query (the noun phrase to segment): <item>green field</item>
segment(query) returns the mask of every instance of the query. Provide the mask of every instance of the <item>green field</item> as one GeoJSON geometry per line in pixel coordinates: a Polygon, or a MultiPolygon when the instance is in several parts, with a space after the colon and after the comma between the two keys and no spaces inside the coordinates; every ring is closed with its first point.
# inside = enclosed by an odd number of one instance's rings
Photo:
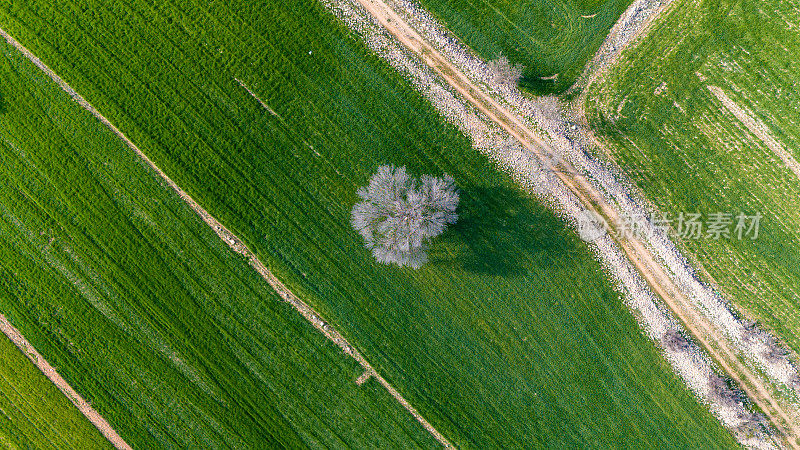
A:
{"type": "Polygon", "coordinates": [[[0,336],[0,426],[0,448],[53,448],[111,448],[111,446],[99,432],[41,372],[22,353],[6,336],[0,336]]]}
{"type": "MultiPolygon", "coordinates": [[[[273,290],[175,195],[164,187],[113,134],[4,41],[0,49],[0,76],[5,106],[0,122],[0,308],[72,386],[90,402],[134,448],[196,447],[209,448],[224,444],[241,448],[319,446],[332,447],[431,447],[436,441],[373,379],[360,388],[354,383],[362,370],[288,305],[280,302],[273,290]]],[[[2,396],[29,387],[12,380],[2,385],[2,396]]]]}
{"type": "Polygon", "coordinates": [[[665,16],[661,18],[645,40],[622,58],[609,77],[592,91],[589,100],[591,123],[610,144],[614,158],[659,207],[675,216],[680,211],[710,213],[717,211],[763,215],[758,239],[689,240],[684,243],[726,296],[745,312],[779,334],[796,351],[800,351],[800,250],[800,180],[761,139],[752,134],[706,87],[719,86],[737,105],[748,109],[796,159],[800,157],[800,124],[797,120],[800,100],[796,87],[800,78],[800,46],[795,29],[800,18],[798,2],[752,2],[726,1],[697,3],[682,0],[665,16]]]}
{"type": "Polygon", "coordinates": [[[514,63],[526,66],[520,86],[537,94],[560,93],[570,87],[581,73],[585,65],[598,49],[611,28],[632,0],[420,0],[420,3],[460,39],[485,59],[493,59],[502,52],[514,63]],[[542,79],[551,77],[558,74],[557,78],[552,80],[542,79]]]}
{"type": "MultiPolygon", "coordinates": [[[[427,104],[406,82],[368,51],[315,1],[183,3],[99,2],[90,10],[65,1],[0,2],[0,24],[36,53],[106,115],[180,185],[227,226],[240,236],[294,292],[320,310],[428,420],[457,445],[468,447],[732,447],[735,442],[706,409],[695,400],[642,332],[586,246],[544,207],[522,195],[427,104]],[[432,248],[433,263],[417,272],[376,265],[348,222],[357,187],[383,162],[407,166],[413,174],[450,172],[462,189],[461,221],[432,248]],[[269,114],[234,81],[234,76],[246,82],[278,115],[269,114]]],[[[260,389],[239,390],[246,377],[228,375],[212,365],[230,342],[251,346],[257,355],[276,344],[261,341],[268,335],[235,328],[215,337],[183,323],[187,306],[196,320],[231,320],[227,307],[241,320],[269,329],[285,322],[301,331],[308,329],[285,308],[271,305],[267,291],[201,281],[170,284],[160,279],[165,266],[200,274],[231,267],[242,283],[260,285],[253,274],[231,257],[173,199],[139,177],[105,190],[90,184],[121,207],[135,200],[137,208],[170,206],[170,221],[149,210],[143,218],[125,211],[136,227],[192,224],[187,236],[202,236],[207,248],[185,248],[168,234],[141,252],[154,255],[146,270],[122,271],[142,258],[130,250],[132,236],[71,212],[62,217],[85,238],[82,259],[61,258],[97,282],[97,290],[119,286],[139,295],[129,302],[122,294],[106,300],[144,322],[201,374],[208,393],[163,361],[157,372],[174,374],[164,382],[145,377],[167,392],[178,387],[191,393],[191,402],[202,402],[216,419],[234,425],[212,398],[223,397],[230,404],[252,404],[260,389]],[[203,300],[172,299],[171,289],[179,288],[203,300]],[[250,295],[234,302],[215,299],[220,289],[234,299],[240,290],[250,295]],[[185,335],[202,341],[183,345],[185,335]]],[[[8,302],[29,335],[65,367],[74,356],[56,331],[89,330],[71,317],[91,316],[104,327],[91,335],[114,337],[121,353],[131,342],[86,302],[67,305],[63,311],[48,305],[48,295],[22,308],[8,302]],[[48,321],[54,314],[66,323],[48,321]]],[[[397,418],[382,442],[390,442],[404,432],[421,444],[429,443],[389,407],[381,391],[319,392],[331,401],[347,404],[370,400],[386,415],[397,418]]],[[[75,366],[65,375],[87,391],[111,397],[75,366]]],[[[359,375],[337,356],[333,379],[311,378],[322,386],[359,375]]],[[[114,155],[127,161],[111,163],[114,171],[132,170],[131,156],[120,150],[98,159],[96,150],[85,153],[98,163],[114,155]]],[[[111,423],[134,399],[103,399],[111,423]]],[[[260,363],[266,373],[290,355],[317,367],[288,350],[260,363]]],[[[150,436],[135,420],[127,420],[123,436],[150,436]]],[[[100,352],[96,361],[126,359],[126,367],[137,368],[136,361],[100,352]]],[[[330,404],[318,403],[304,413],[336,410],[330,404]]],[[[116,216],[94,205],[90,211],[115,222],[116,216]]],[[[27,220],[36,222],[40,214],[28,208],[27,220]]],[[[5,94],[10,115],[16,101],[5,94]]],[[[52,167],[71,175],[76,168],[52,167]]],[[[360,430],[376,435],[383,427],[360,430]]],[[[331,358],[319,349],[314,358],[331,358]]],[[[297,426],[297,434],[316,429],[297,426]]],[[[269,406],[280,397],[263,400],[269,406]]]]}

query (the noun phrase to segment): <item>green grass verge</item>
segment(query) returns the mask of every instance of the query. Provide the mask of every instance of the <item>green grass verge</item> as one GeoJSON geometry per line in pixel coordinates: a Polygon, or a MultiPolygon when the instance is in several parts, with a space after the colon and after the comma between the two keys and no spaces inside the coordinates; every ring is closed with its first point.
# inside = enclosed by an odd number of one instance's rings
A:
{"type": "Polygon", "coordinates": [[[0,336],[0,416],[0,446],[13,449],[18,448],[79,448],[90,449],[113,448],[100,433],[12,342],[4,336],[0,336]]]}
{"type": "Polygon", "coordinates": [[[572,85],[601,44],[613,25],[633,0],[420,0],[420,3],[466,44],[485,59],[493,59],[502,52],[513,62],[526,66],[520,86],[537,94],[561,93],[572,85]]]}
{"type": "Polygon", "coordinates": [[[633,51],[627,53],[605,81],[591,93],[589,102],[591,122],[612,145],[613,156],[659,208],[676,216],[680,211],[710,213],[717,211],[763,215],[758,239],[689,240],[683,243],[717,283],[723,293],[747,313],[784,338],[795,351],[800,351],[800,251],[800,181],[760,139],[749,132],[737,118],[728,112],[706,86],[718,86],[737,104],[750,110],[795,157],[799,159],[800,125],[797,120],[800,101],[796,88],[800,71],[800,48],[795,29],[800,18],[796,2],[772,2],[746,3],[731,1],[693,3],[682,1],[657,23],[646,39],[633,51]]]}
{"type": "MultiPolygon", "coordinates": [[[[452,127],[447,125],[408,83],[374,56],[315,1],[250,3],[245,1],[202,3],[101,2],[88,11],[68,1],[12,3],[0,1],[0,23],[84,94],[195,198],[250,245],[280,278],[336,325],[433,425],[461,447],[559,447],[731,447],[734,440],[691,395],[640,330],[585,245],[545,208],[523,195],[452,127]],[[412,173],[452,174],[463,190],[460,222],[433,247],[433,263],[418,272],[376,265],[348,223],[357,188],[382,163],[406,164],[412,173]],[[233,79],[243,79],[279,116],[268,114],[233,79]]],[[[156,296],[129,304],[145,311],[157,304],[180,313],[184,305],[156,296]]],[[[138,186],[124,186],[131,198],[148,198],[138,186]]],[[[215,359],[219,348],[210,344],[199,353],[215,359]]],[[[143,290],[156,283],[143,275],[138,278],[143,290]]],[[[175,318],[164,318],[154,330],[172,326],[175,318]]],[[[179,334],[168,334],[162,341],[177,345],[179,334]]],[[[214,261],[192,260],[214,271],[214,261]]],[[[121,248],[117,258],[135,258],[121,248]]],[[[237,306],[246,309],[253,300],[243,299],[237,306]]],[[[109,233],[105,227],[92,230],[92,235],[109,233]]],[[[248,395],[234,393],[240,401],[250,402],[248,395]]],[[[115,232],[108,239],[126,239],[115,232]]]]}
{"type": "Polygon", "coordinates": [[[361,368],[316,330],[277,295],[241,258],[232,253],[216,234],[150,172],[126,146],[17,51],[4,43],[0,47],[0,77],[7,106],[0,123],[0,308],[62,375],[98,410],[133,448],[198,447],[231,446],[241,448],[285,447],[434,447],[435,440],[374,379],[360,387],[355,384],[361,368]]]}

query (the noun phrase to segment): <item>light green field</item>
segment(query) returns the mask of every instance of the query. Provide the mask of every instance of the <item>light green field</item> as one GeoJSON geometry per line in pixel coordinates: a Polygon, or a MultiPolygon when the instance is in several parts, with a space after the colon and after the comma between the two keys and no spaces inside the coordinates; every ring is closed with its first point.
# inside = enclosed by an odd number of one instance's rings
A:
{"type": "MultiPolygon", "coordinates": [[[[173,4],[100,2],[88,12],[68,1],[0,2],[0,24],[36,53],[106,115],[180,185],[235,233],[298,295],[320,310],[430,422],[460,447],[733,447],[736,443],[707,410],[694,399],[642,332],[586,246],[543,206],[522,195],[400,77],[372,54],[316,1],[254,4],[246,1],[173,4]],[[418,271],[376,265],[348,221],[356,190],[383,163],[405,164],[414,175],[452,173],[462,190],[461,221],[432,248],[432,264],[418,271]],[[233,80],[244,80],[278,115],[269,114],[233,80]]],[[[203,281],[203,273],[233,271],[242,283],[260,285],[254,274],[226,253],[187,211],[153,184],[124,176],[135,166],[126,151],[96,158],[97,146],[71,167],[50,169],[72,175],[78,166],[102,168],[108,157],[119,177],[106,189],[99,178],[88,184],[123,211],[137,229],[191,226],[190,231],[148,232],[135,240],[126,230],[113,231],[117,218],[102,207],[90,207],[83,218],[64,213],[62,222],[83,233],[80,259],[62,258],[96,285],[98,291],[119,286],[109,305],[144,321],[161,341],[174,348],[209,388],[209,394],[162,357],[155,373],[173,374],[168,378],[139,377],[162,390],[163,407],[168,405],[166,393],[186,388],[195,407],[151,420],[161,425],[190,419],[212,442],[226,437],[199,423],[203,413],[227,426],[267,427],[264,418],[230,417],[212,398],[221,396],[228,405],[294,405],[277,393],[269,397],[234,359],[230,371],[216,370],[218,357],[244,345],[238,356],[260,355],[258,373],[296,373],[273,368],[293,356],[308,370],[318,367],[299,350],[267,351],[277,344],[264,338],[300,334],[280,327],[288,308],[273,307],[266,289],[203,281]],[[203,238],[204,245],[184,246],[172,233],[203,238]],[[232,319],[252,324],[217,330],[232,319]],[[138,268],[142,255],[153,255],[145,268],[138,268]],[[179,269],[171,284],[159,279],[179,269]],[[185,298],[171,295],[178,285],[185,298]]],[[[378,447],[394,446],[403,431],[420,445],[429,444],[386,404],[382,391],[314,391],[327,401],[309,404],[287,420],[303,436],[317,429],[299,422],[305,414],[326,424],[318,411],[331,412],[365,399],[360,412],[394,417],[395,428],[371,427],[377,418],[362,424],[341,411],[340,425],[360,424],[362,434],[348,430],[349,443],[368,435],[378,447]]],[[[0,306],[16,311],[27,332],[43,344],[55,331],[51,317],[90,317],[101,326],[92,336],[113,335],[117,353],[131,348],[131,341],[88,302],[73,302],[59,312],[43,294],[22,309],[7,301],[0,306]]],[[[124,417],[135,398],[119,400],[88,380],[78,366],[65,375],[95,397],[110,419],[124,417]]],[[[142,370],[141,362],[94,349],[93,363],[119,385],[130,374],[113,372],[110,362],[121,358],[130,371],[142,370]]],[[[359,373],[339,360],[331,382],[315,375],[288,390],[355,379],[359,373]]],[[[121,426],[124,436],[144,442],[159,442],[138,419],[121,426]]],[[[64,338],[46,348],[65,367],[73,357],[64,338]]],[[[34,230],[48,229],[32,205],[26,216],[34,230]]],[[[56,326],[63,332],[86,327],[72,321],[56,326]]],[[[71,198],[72,183],[61,185],[63,201],[71,198]]],[[[287,319],[292,328],[307,330],[306,326],[287,319]]],[[[36,260],[39,246],[25,250],[36,260]]],[[[17,101],[7,96],[9,115],[17,101]]],[[[73,341],[92,341],[87,333],[73,341]]]]}
{"type": "MultiPolygon", "coordinates": [[[[0,308],[68,382],[95,407],[133,448],[211,448],[222,444],[242,448],[283,447],[432,447],[435,440],[373,379],[360,387],[355,384],[361,368],[318,332],[276,294],[242,259],[235,255],[180,199],[159,182],[127,147],[16,50],[4,43],[0,47],[0,74],[6,107],[0,121],[0,308]]],[[[0,391],[29,389],[23,379],[8,379],[0,391]]],[[[77,434],[70,445],[55,445],[60,448],[86,448],[77,434]]],[[[4,358],[0,375],[18,366],[4,358]]]]}
{"type": "Polygon", "coordinates": [[[420,0],[421,4],[436,17],[461,40],[485,59],[493,59],[502,52],[514,63],[526,66],[520,86],[537,94],[560,93],[570,87],[581,73],[585,65],[598,49],[611,28],[632,0],[420,0]],[[557,78],[552,80],[541,80],[558,74],[557,78]]]}
{"type": "Polygon", "coordinates": [[[0,447],[25,449],[44,448],[53,449],[74,448],[93,449],[112,448],[110,444],[99,432],[41,372],[22,353],[6,336],[0,336],[0,416],[0,447]]]}
{"type": "Polygon", "coordinates": [[[708,85],[720,87],[738,106],[749,110],[795,159],[800,158],[800,136],[798,83],[800,79],[800,41],[796,38],[800,12],[797,1],[745,2],[733,1],[701,2],[679,1],[669,14],[661,18],[647,38],[634,50],[627,53],[603,83],[595,87],[589,98],[591,123],[611,145],[613,157],[659,207],[673,215],[682,211],[763,214],[758,239],[689,240],[684,243],[728,299],[732,299],[743,311],[779,334],[797,352],[800,347],[800,180],[761,139],[750,132],[708,89],[708,85]]]}

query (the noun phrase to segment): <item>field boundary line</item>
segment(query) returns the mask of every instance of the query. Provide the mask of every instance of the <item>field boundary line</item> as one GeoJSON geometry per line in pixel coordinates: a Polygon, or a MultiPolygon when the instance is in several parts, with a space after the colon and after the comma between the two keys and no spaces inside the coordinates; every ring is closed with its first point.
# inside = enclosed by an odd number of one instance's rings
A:
{"type": "MultiPolygon", "coordinates": [[[[657,261],[656,257],[639,238],[634,236],[614,239],[618,246],[651,288],[686,326],[723,369],[764,412],[788,444],[799,449],[797,442],[800,431],[764,384],[738,356],[727,340],[701,313],[683,293],[667,271],[657,261]]],[[[430,44],[391,7],[383,0],[357,0],[373,18],[403,45],[415,54],[449,85],[489,119],[496,123],[543,161],[553,160],[550,156],[559,154],[541,136],[474,83],[457,67],[430,44]]],[[[605,219],[612,231],[619,230],[624,223],[622,216],[585,177],[568,175],[577,172],[565,161],[561,160],[560,164],[566,169],[554,171],[560,182],[576,196],[585,208],[598,214],[605,219]]],[[[659,11],[663,11],[666,5],[661,4],[659,11]]]]}
{"type": "MultiPolygon", "coordinates": [[[[332,341],[346,354],[355,359],[370,376],[375,378],[433,437],[445,447],[453,447],[446,437],[439,432],[385,379],[381,376],[377,372],[361,354],[336,330],[331,326],[310,306],[291,292],[260,260],[240,239],[208,212],[166,174],[143,152],[112,123],[42,61],[4,30],[0,27],[0,35],[54,81],[78,103],[108,128],[138,156],[209,226],[235,252],[245,257],[248,262],[277,293],[327,338],[332,341]]],[[[239,80],[235,79],[272,115],[278,115],[239,80]]]]}
{"type": "Polygon", "coordinates": [[[234,78],[234,80],[254,98],[256,99],[261,106],[274,116],[279,117],[279,115],[271,108],[259,97],[242,81],[238,78],[234,78]]]}
{"type": "Polygon", "coordinates": [[[781,143],[777,141],[765,123],[734,102],[719,86],[707,85],[708,90],[719,100],[728,111],[732,114],[753,134],[758,138],[777,156],[783,161],[786,166],[800,179],[800,165],[781,143]]]}
{"type": "Polygon", "coordinates": [[[42,356],[33,346],[8,320],[4,315],[0,314],[0,330],[70,401],[90,423],[95,426],[106,439],[116,448],[122,450],[131,450],[131,448],[104,418],[80,395],[68,383],[42,356]]]}

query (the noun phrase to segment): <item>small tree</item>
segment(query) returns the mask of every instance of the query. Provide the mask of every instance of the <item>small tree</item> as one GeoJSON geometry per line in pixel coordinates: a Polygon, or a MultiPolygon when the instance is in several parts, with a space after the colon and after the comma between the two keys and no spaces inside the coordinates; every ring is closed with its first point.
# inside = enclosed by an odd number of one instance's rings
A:
{"type": "Polygon", "coordinates": [[[407,173],[405,167],[396,167],[392,165],[382,165],[370,179],[368,186],[359,189],[358,194],[361,199],[353,208],[351,216],[351,224],[364,238],[366,246],[380,263],[419,268],[427,261],[426,247],[430,239],[443,233],[447,225],[455,223],[457,219],[456,208],[460,198],[453,178],[447,175],[441,178],[425,175],[419,180],[411,178],[407,173]]]}
{"type": "Polygon", "coordinates": [[[508,58],[501,54],[500,53],[497,58],[489,62],[488,65],[492,73],[492,83],[503,85],[516,86],[521,78],[524,70],[524,66],[519,64],[513,65],[509,62],[508,58]]]}

